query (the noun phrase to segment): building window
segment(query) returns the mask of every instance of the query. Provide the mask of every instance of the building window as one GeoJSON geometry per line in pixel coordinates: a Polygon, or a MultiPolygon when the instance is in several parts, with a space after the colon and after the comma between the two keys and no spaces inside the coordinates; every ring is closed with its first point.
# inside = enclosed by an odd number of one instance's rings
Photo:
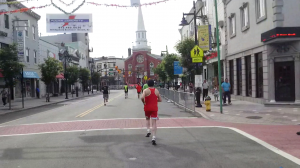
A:
{"type": "Polygon", "coordinates": [[[25,28],[25,34],[27,38],[28,36],[28,29],[27,25],[28,27],[27,23],[24,24],[25,28]]]}
{"type": "Polygon", "coordinates": [[[144,38],[144,33],[142,33],[142,38],[144,38]]]}
{"type": "Polygon", "coordinates": [[[32,27],[33,39],[35,40],[36,39],[35,35],[36,35],[35,31],[35,27],[33,25],[32,27]]]}
{"type": "Polygon", "coordinates": [[[237,77],[237,95],[241,95],[242,93],[242,69],[241,58],[237,58],[239,59],[236,59],[236,71],[237,75],[236,73],[237,77]]]}
{"type": "Polygon", "coordinates": [[[37,61],[37,55],[35,50],[34,52],[34,62],[36,65],[37,61]]]}
{"type": "Polygon", "coordinates": [[[138,33],[138,38],[140,38],[140,33],[138,33]]]}
{"type": "Polygon", "coordinates": [[[255,54],[255,60],[256,76],[256,97],[258,98],[262,98],[263,96],[263,66],[262,53],[259,53],[255,54]]]}
{"type": "Polygon", "coordinates": [[[236,33],[236,18],[234,13],[232,13],[229,18],[229,26],[230,32],[229,30],[230,36],[231,38],[235,37],[236,33]]]}
{"type": "Polygon", "coordinates": [[[244,31],[248,29],[249,29],[250,26],[249,21],[249,7],[248,3],[242,3],[244,4],[240,7],[241,15],[241,23],[242,31],[244,31]]]}
{"type": "Polygon", "coordinates": [[[245,58],[246,74],[246,96],[251,97],[252,95],[252,78],[251,74],[252,76],[251,69],[251,56],[246,56],[245,58]]]}
{"type": "Polygon", "coordinates": [[[154,63],[151,62],[149,66],[150,66],[150,76],[154,76],[154,70],[153,72],[154,68],[154,63]]]}
{"type": "Polygon", "coordinates": [[[258,23],[266,19],[266,0],[256,0],[256,15],[257,23],[258,23]]]}
{"type": "Polygon", "coordinates": [[[231,94],[235,93],[234,92],[234,64],[233,60],[230,60],[229,63],[229,75],[231,88],[230,89],[231,94]]]}
{"type": "Polygon", "coordinates": [[[4,14],[5,28],[9,29],[9,15],[5,14],[4,14]]]}
{"type": "Polygon", "coordinates": [[[25,54],[27,62],[29,62],[29,49],[26,49],[25,54]]]}

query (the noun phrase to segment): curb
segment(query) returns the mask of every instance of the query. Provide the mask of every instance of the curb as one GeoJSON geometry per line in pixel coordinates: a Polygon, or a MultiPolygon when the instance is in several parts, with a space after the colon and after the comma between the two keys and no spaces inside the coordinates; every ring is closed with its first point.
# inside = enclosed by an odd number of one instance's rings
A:
{"type": "Polygon", "coordinates": [[[64,99],[63,101],[55,102],[50,102],[47,104],[40,105],[32,107],[22,109],[9,112],[0,114],[0,116],[5,115],[10,113],[21,112],[23,111],[35,109],[48,106],[56,104],[70,101],[79,99],[83,98],[97,95],[102,95],[100,94],[92,94],[90,95],[85,95],[81,97],[77,97],[72,99],[64,99]]]}

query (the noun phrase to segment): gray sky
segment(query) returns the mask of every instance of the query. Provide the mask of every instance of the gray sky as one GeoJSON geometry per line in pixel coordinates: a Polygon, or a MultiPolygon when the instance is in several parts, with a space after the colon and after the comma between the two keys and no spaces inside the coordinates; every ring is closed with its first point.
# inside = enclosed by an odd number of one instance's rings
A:
{"type": "MultiPolygon", "coordinates": [[[[95,57],[106,56],[127,57],[127,49],[135,43],[135,32],[137,28],[137,24],[138,8],[122,8],[99,6],[95,6],[90,4],[86,4],[74,13],[93,13],[93,33],[89,34],[91,45],[94,49],[94,53],[90,56],[95,57]]],[[[167,2],[154,5],[142,7],[145,25],[147,32],[148,43],[152,48],[152,54],[159,54],[165,50],[167,44],[170,53],[176,52],[174,48],[176,42],[180,40],[180,35],[178,29],[180,28],[179,24],[182,18],[182,14],[183,12],[187,13],[192,8],[193,0],[171,0],[167,2]]],[[[33,10],[41,16],[41,20],[39,22],[39,32],[44,36],[48,35],[46,32],[46,13],[63,13],[53,6],[45,8],[33,10]]],[[[130,5],[130,0],[85,0],[89,2],[115,4],[126,5],[130,5]]],[[[34,1],[24,3],[25,6],[30,7],[34,6],[36,7],[51,3],[51,0],[32,0],[34,1]]],[[[80,4],[83,0],[77,0],[74,6],[70,6],[68,7],[56,0],[52,1],[56,3],[63,9],[68,12],[70,12],[80,4]]],[[[146,3],[160,1],[158,0],[141,0],[141,3],[146,3]]],[[[62,0],[67,3],[73,2],[72,0],[62,0]]]]}

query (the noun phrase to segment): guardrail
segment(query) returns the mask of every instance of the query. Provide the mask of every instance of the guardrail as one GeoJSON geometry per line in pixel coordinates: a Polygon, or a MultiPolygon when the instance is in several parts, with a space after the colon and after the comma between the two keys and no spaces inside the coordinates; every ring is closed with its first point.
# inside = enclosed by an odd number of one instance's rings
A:
{"type": "Polygon", "coordinates": [[[190,111],[195,112],[195,95],[192,93],[178,91],[165,89],[163,88],[157,88],[161,95],[166,99],[171,100],[168,102],[171,102],[175,104],[176,105],[183,107],[186,111],[190,111]]]}

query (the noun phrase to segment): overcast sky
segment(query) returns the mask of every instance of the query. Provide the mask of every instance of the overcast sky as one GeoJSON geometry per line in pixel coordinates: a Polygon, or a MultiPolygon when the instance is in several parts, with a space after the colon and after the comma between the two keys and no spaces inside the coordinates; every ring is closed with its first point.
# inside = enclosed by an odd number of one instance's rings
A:
{"type": "MultiPolygon", "coordinates": [[[[94,57],[106,56],[127,57],[127,49],[135,45],[135,32],[137,28],[138,10],[137,8],[122,8],[99,6],[95,6],[90,4],[86,4],[79,9],[75,14],[86,13],[93,13],[93,33],[89,34],[91,44],[90,47],[93,47],[94,51],[91,56],[94,57]]],[[[170,53],[176,52],[174,48],[176,42],[180,40],[180,35],[178,29],[180,28],[179,24],[182,18],[182,13],[185,12],[185,13],[189,12],[193,5],[193,0],[171,0],[167,2],[154,5],[142,7],[145,25],[147,32],[148,43],[152,48],[152,54],[159,54],[164,51],[167,45],[170,53]]],[[[46,8],[33,10],[41,16],[41,20],[39,22],[39,32],[42,36],[51,35],[46,33],[46,13],[63,13],[52,6],[46,8]]],[[[105,3],[111,4],[130,5],[130,0],[86,0],[86,2],[105,3]]],[[[47,4],[51,4],[51,0],[31,0],[33,1],[24,3],[26,7],[41,6],[47,4]]],[[[53,2],[58,4],[63,9],[65,9],[68,13],[78,6],[83,0],[76,0],[76,3],[72,6],[66,6],[57,0],[53,0],[53,2]]],[[[141,3],[146,3],[160,1],[158,0],[141,0],[141,3]]],[[[62,0],[67,3],[73,2],[72,0],[62,0]]]]}

